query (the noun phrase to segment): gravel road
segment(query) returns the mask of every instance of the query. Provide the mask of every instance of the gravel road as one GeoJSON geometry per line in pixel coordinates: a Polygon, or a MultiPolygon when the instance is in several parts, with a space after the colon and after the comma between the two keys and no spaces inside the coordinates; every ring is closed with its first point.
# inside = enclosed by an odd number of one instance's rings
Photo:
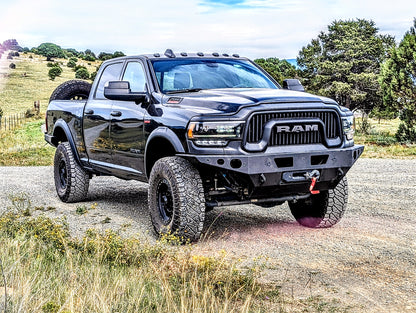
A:
{"type": "MultiPolygon", "coordinates": [[[[284,291],[289,303],[291,297],[300,298],[322,295],[327,299],[335,299],[341,307],[350,307],[349,312],[416,312],[416,160],[360,159],[348,175],[350,191],[348,210],[339,224],[329,229],[309,229],[301,227],[295,222],[286,205],[265,209],[253,205],[237,206],[217,209],[207,214],[204,239],[193,247],[194,253],[214,255],[224,248],[231,257],[241,258],[245,263],[261,256],[260,260],[267,260],[262,279],[275,284],[284,291]]],[[[56,208],[48,212],[35,211],[33,215],[46,214],[55,218],[66,218],[73,234],[80,237],[88,228],[119,230],[124,235],[136,235],[151,242],[155,240],[146,206],[147,185],[139,182],[118,180],[110,177],[96,177],[91,182],[88,202],[74,204],[65,204],[59,201],[55,192],[52,167],[0,167],[0,211],[11,205],[10,195],[15,195],[22,192],[30,196],[32,207],[39,206],[56,208]],[[84,215],[76,215],[76,207],[84,205],[90,210],[84,215]],[[96,208],[91,208],[96,203],[96,208]]]]}

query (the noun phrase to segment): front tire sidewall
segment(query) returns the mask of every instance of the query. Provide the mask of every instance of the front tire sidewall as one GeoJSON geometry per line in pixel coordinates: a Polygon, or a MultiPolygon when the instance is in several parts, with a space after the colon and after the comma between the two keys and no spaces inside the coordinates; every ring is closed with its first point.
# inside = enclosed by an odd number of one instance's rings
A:
{"type": "Polygon", "coordinates": [[[181,242],[190,241],[197,241],[201,234],[205,217],[205,201],[202,181],[198,171],[185,159],[178,157],[167,157],[161,159],[156,162],[152,170],[149,180],[149,191],[148,198],[151,220],[156,233],[161,236],[171,234],[177,236],[181,242]],[[169,203],[167,207],[171,209],[164,213],[160,208],[162,203],[169,203]],[[169,190],[169,196],[166,196],[166,190],[169,190]],[[165,200],[161,200],[164,196],[165,200]],[[165,219],[168,215],[169,219],[165,219]]]}

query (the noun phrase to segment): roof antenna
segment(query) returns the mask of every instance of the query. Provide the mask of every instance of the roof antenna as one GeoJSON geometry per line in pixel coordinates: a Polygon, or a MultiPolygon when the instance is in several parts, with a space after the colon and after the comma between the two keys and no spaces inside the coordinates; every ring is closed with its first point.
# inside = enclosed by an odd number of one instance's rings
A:
{"type": "Polygon", "coordinates": [[[164,54],[166,57],[170,58],[174,58],[176,57],[172,50],[171,49],[167,49],[164,54]]]}

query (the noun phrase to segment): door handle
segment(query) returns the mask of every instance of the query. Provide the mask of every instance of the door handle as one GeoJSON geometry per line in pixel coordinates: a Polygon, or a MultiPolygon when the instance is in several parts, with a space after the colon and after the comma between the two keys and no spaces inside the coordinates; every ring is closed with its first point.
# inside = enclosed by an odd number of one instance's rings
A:
{"type": "Polygon", "coordinates": [[[123,114],[122,113],[121,111],[112,111],[110,114],[112,115],[110,116],[119,117],[123,114]]]}
{"type": "Polygon", "coordinates": [[[84,112],[84,114],[89,115],[94,114],[94,110],[90,109],[86,109],[84,112]]]}

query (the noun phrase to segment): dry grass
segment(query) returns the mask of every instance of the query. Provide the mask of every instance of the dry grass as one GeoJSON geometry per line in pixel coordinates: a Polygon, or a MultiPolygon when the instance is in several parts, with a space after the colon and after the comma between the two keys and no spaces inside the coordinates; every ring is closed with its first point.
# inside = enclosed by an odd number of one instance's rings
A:
{"type": "MultiPolygon", "coordinates": [[[[34,101],[40,100],[41,104],[41,112],[45,112],[48,104],[50,95],[58,85],[68,80],[75,78],[75,73],[72,68],[66,66],[68,60],[62,59],[55,59],[54,61],[60,63],[63,70],[62,76],[56,77],[54,81],[50,80],[48,74],[49,68],[45,57],[39,56],[31,53],[23,54],[19,57],[14,57],[12,62],[16,64],[16,69],[10,70],[3,89],[0,89],[0,106],[3,110],[5,116],[15,113],[20,113],[24,112],[28,109],[33,107],[34,101]]],[[[77,64],[86,66],[90,73],[94,72],[100,63],[98,62],[87,62],[80,59],[77,64]]],[[[0,79],[4,79],[2,76],[0,79]]]]}

